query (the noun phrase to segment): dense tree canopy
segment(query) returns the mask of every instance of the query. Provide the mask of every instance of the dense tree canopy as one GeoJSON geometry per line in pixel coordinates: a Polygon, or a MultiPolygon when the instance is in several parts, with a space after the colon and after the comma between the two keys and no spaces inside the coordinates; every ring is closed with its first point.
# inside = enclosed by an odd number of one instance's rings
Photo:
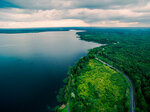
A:
{"type": "Polygon", "coordinates": [[[117,75],[112,75],[115,73],[110,73],[112,78],[109,78],[108,72],[110,68],[107,68],[103,65],[97,62],[94,58],[97,57],[126,73],[134,83],[135,90],[135,94],[136,112],[149,112],[150,98],[150,29],[146,28],[136,29],[127,29],[129,28],[123,29],[117,29],[112,28],[108,29],[100,28],[91,28],[90,30],[88,29],[84,32],[77,32],[81,40],[91,41],[104,44],[104,46],[99,47],[89,50],[88,56],[80,59],[78,63],[74,66],[69,75],[67,79],[67,84],[64,89],[62,96],[65,100],[66,105],[65,110],[68,105],[67,101],[68,103],[71,96],[66,96],[73,91],[76,96],[71,102],[71,108],[73,112],[80,110],[84,110],[81,112],[86,112],[87,110],[93,112],[97,112],[99,108],[103,109],[98,111],[119,111],[119,112],[128,111],[129,99],[127,91],[126,92],[127,88],[126,84],[123,84],[123,80],[118,73],[117,75]],[[112,105],[113,104],[117,104],[117,108],[119,110],[112,110],[116,108],[116,106],[112,107],[111,108],[110,101],[112,105]],[[118,91],[118,94],[113,92],[112,90],[118,91]],[[112,82],[116,80],[118,83],[112,82]],[[103,83],[100,82],[103,80],[103,83]],[[123,87],[121,88],[118,87],[123,87]]]}

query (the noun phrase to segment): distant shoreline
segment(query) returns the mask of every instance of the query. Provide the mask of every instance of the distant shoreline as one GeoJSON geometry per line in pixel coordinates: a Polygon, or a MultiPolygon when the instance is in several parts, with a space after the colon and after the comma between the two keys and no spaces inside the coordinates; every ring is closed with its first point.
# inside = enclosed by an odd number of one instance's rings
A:
{"type": "Polygon", "coordinates": [[[145,30],[150,29],[150,27],[42,27],[40,28],[0,28],[0,33],[8,34],[21,33],[36,33],[43,32],[58,31],[63,31],[78,30],[96,30],[100,29],[104,30],[108,29],[107,30],[111,29],[109,30],[130,30],[128,29],[133,30],[138,30],[140,29],[145,30]]]}

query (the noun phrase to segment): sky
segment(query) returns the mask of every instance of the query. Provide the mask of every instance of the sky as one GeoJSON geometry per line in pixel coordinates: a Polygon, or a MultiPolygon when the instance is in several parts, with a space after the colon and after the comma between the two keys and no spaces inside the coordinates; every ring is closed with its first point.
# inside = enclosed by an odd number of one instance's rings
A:
{"type": "Polygon", "coordinates": [[[150,27],[150,0],[0,0],[0,28],[21,28],[42,27],[71,27],[73,26],[78,27],[82,26],[83,27],[150,27]]]}

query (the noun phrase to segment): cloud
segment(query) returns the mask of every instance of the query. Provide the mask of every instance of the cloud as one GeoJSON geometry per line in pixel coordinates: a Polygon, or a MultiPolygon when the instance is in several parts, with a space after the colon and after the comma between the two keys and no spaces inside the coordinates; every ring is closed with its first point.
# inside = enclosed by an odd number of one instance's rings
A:
{"type": "Polygon", "coordinates": [[[142,6],[136,7],[138,6],[131,8],[134,10],[138,12],[150,12],[150,1],[148,2],[146,2],[148,3],[143,6],[142,6]]]}
{"type": "Polygon", "coordinates": [[[42,9],[40,10],[47,9],[60,9],[69,8],[73,6],[73,0],[6,0],[13,4],[17,4],[21,7],[25,9],[42,9]]]}
{"type": "Polygon", "coordinates": [[[146,4],[149,0],[5,0],[13,4],[16,4],[21,7],[27,9],[56,9],[73,8],[85,8],[94,9],[96,8],[101,9],[116,8],[136,6],[142,6],[146,4]]]}
{"type": "Polygon", "coordinates": [[[108,27],[112,26],[115,27],[130,27],[135,26],[139,24],[138,22],[127,22],[113,21],[99,21],[101,22],[92,23],[91,26],[100,27],[108,27]]]}
{"type": "Polygon", "coordinates": [[[5,0],[8,2],[16,5],[20,7],[21,8],[14,8],[8,7],[10,8],[1,8],[0,11],[0,28],[19,27],[51,27],[58,26],[56,27],[67,26],[96,26],[117,27],[144,26],[149,26],[150,24],[149,19],[150,21],[150,2],[147,1],[149,0],[124,0],[126,1],[118,0],[65,0],[14,0],[5,0]]]}
{"type": "Polygon", "coordinates": [[[1,29],[2,28],[29,28],[33,27],[31,28],[38,27],[61,27],[59,26],[64,27],[70,27],[72,26],[79,27],[77,26],[81,27],[85,26],[85,27],[90,25],[81,20],[71,19],[63,19],[61,20],[55,20],[43,21],[27,22],[14,22],[10,21],[4,22],[0,22],[1,29]]]}
{"type": "Polygon", "coordinates": [[[58,10],[54,9],[50,10],[30,10],[18,9],[14,8],[12,9],[0,10],[0,15],[4,15],[0,17],[1,18],[5,18],[5,20],[10,19],[10,20],[23,21],[27,20],[30,21],[44,20],[55,19],[53,20],[60,19],[72,19],[70,18],[79,19],[85,19],[83,20],[89,19],[90,22],[90,19],[96,19],[96,18],[100,20],[103,19],[108,19],[115,18],[119,17],[130,18],[130,17],[135,18],[147,15],[149,15],[150,13],[144,12],[136,12],[131,10],[125,9],[117,9],[109,10],[111,9],[106,10],[102,9],[89,9],[85,8],[62,10],[58,10]]]}

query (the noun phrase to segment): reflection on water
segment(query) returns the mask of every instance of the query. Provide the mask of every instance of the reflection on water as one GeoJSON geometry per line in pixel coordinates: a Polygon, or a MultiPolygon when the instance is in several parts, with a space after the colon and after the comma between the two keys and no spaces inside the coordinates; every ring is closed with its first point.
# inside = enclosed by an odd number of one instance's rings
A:
{"type": "Polygon", "coordinates": [[[78,59],[86,54],[88,49],[93,47],[100,46],[99,44],[88,42],[83,41],[76,38],[75,31],[66,31],[62,32],[51,32],[35,33],[13,34],[0,34],[0,112],[48,112],[48,106],[54,107],[53,106],[57,105],[56,96],[60,87],[62,87],[63,83],[62,81],[66,76],[67,71],[69,66],[74,64],[78,59]]]}

